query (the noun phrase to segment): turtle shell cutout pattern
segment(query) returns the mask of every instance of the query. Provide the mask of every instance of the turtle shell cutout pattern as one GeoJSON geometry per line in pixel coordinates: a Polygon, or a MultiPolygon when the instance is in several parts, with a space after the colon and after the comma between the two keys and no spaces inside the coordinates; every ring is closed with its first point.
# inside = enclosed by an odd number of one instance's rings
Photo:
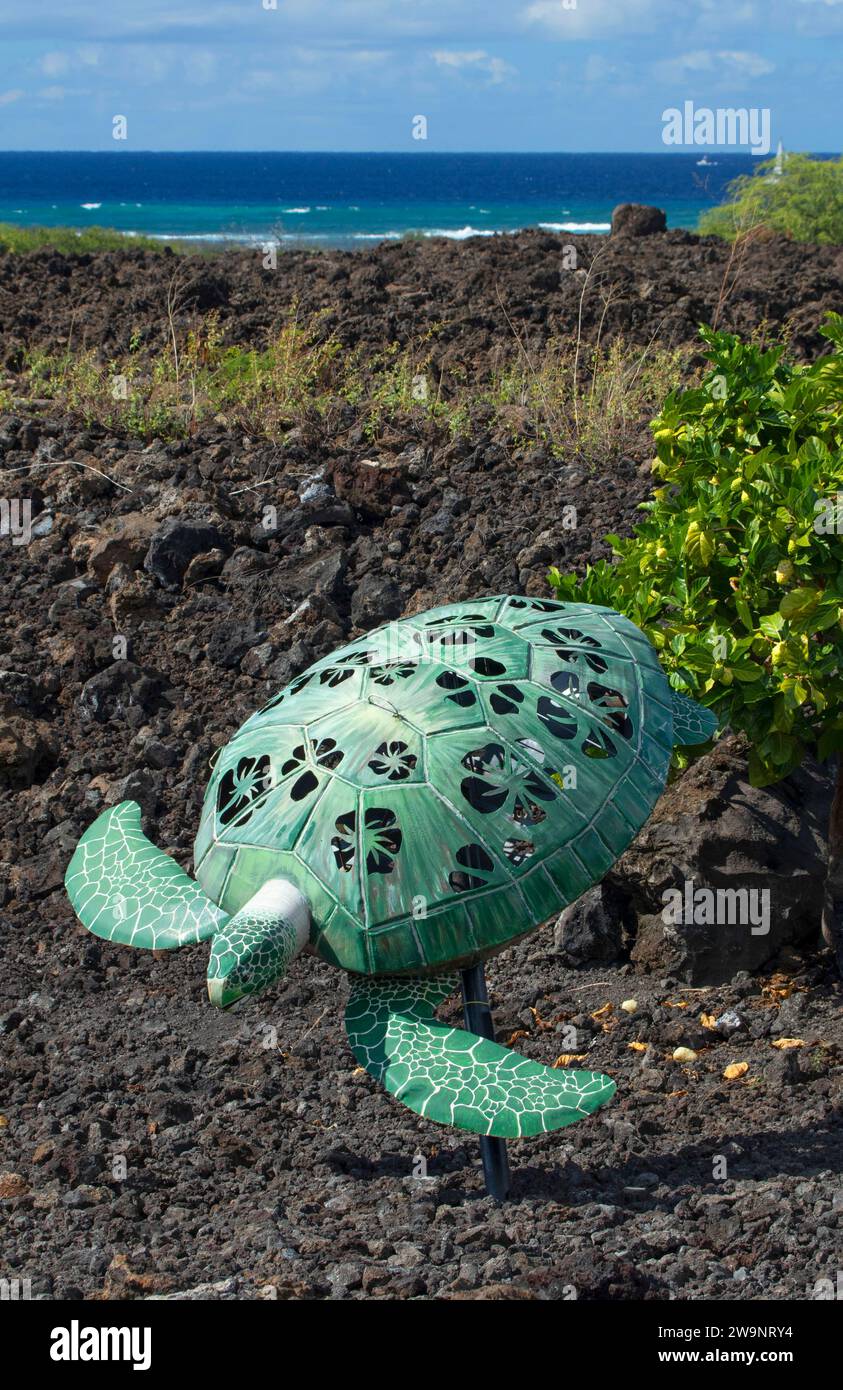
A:
{"type": "Polygon", "coordinates": [[[496,598],[455,605],[388,625],[312,666],[248,720],[215,762],[196,845],[197,876],[226,910],[236,910],[270,873],[289,877],[312,902],[316,950],[352,970],[416,970],[491,951],[545,919],[602,877],[643,824],[664,784],[672,742],[670,692],[651,646],[634,625],[613,611],[525,598],[496,598]]]}

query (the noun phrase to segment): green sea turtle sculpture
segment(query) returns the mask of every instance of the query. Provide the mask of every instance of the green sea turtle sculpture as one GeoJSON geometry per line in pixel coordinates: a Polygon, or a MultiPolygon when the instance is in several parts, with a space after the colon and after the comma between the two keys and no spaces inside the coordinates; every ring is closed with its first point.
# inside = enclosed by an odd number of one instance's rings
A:
{"type": "Polygon", "coordinates": [[[501,951],[576,899],[606,873],[644,824],[664,786],[673,745],[705,742],[716,729],[712,715],[669,687],[651,644],[631,622],[611,609],[514,596],[448,605],[381,627],[313,665],[246,722],[217,757],[207,790],[194,852],[196,882],[142,834],[138,805],[127,801],[102,814],[82,836],[66,874],[66,890],[82,923],[99,937],[137,947],[166,949],[211,939],[208,985],[211,1002],[223,1008],[272,984],[304,950],[350,973],[350,995],[345,1018],[351,1049],[359,1063],[410,1109],[432,1120],[490,1136],[517,1137],[555,1130],[595,1111],[613,1095],[615,1083],[597,1072],[545,1067],[484,1038],[437,1022],[434,1010],[458,987],[458,971],[501,951]]]}

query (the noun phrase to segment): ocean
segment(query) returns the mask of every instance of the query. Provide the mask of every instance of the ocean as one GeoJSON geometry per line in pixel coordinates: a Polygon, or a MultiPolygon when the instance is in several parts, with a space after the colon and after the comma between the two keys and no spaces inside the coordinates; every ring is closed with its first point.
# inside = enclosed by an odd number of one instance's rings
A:
{"type": "Polygon", "coordinates": [[[102,226],[153,237],[253,244],[274,240],[284,244],[354,248],[411,234],[464,239],[537,226],[560,232],[608,232],[613,207],[622,202],[650,203],[666,209],[669,227],[695,228],[700,212],[720,202],[729,180],[758,166],[746,153],[580,154],[446,154],[423,151],[402,154],[286,153],[134,153],[117,150],[100,153],[0,152],[0,221],[23,225],[102,226]]]}

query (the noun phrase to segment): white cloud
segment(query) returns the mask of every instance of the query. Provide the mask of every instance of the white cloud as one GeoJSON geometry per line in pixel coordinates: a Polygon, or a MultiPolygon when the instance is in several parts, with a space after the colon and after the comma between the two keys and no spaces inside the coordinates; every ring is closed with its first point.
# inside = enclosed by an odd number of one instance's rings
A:
{"type": "Polygon", "coordinates": [[[378,66],[386,62],[393,55],[386,49],[362,49],[298,47],[292,51],[291,56],[296,63],[324,67],[332,67],[336,71],[344,71],[353,70],[361,66],[378,66]]]}
{"type": "Polygon", "coordinates": [[[47,76],[57,76],[67,71],[70,65],[70,60],[67,54],[62,52],[48,52],[42,56],[40,63],[40,67],[43,73],[47,76]]]}
{"type": "Polygon", "coordinates": [[[217,72],[217,56],[207,50],[197,50],[186,57],[185,62],[185,71],[188,81],[197,85],[206,85],[215,79],[217,72]]]}
{"type": "MultiPolygon", "coordinates": [[[[763,28],[771,0],[765,0],[765,8],[761,11],[755,0],[696,0],[693,5],[678,6],[675,0],[577,0],[574,8],[566,8],[562,0],[532,0],[516,16],[521,28],[542,30],[553,39],[577,41],[591,39],[616,38],[621,41],[632,38],[653,37],[668,45],[672,41],[687,42],[690,34],[704,40],[736,29],[763,28]]],[[[785,4],[790,0],[772,0],[774,5],[785,4]]]]}
{"type": "Polygon", "coordinates": [[[628,63],[621,61],[613,61],[600,54],[590,54],[586,61],[583,73],[586,83],[604,83],[625,81],[629,79],[632,71],[628,63]]]}
{"type": "Polygon", "coordinates": [[[98,47],[91,45],[84,45],[71,52],[53,50],[43,54],[39,61],[38,66],[46,77],[58,77],[81,67],[98,67],[101,51],[98,47]]]}
{"type": "Polygon", "coordinates": [[[722,50],[697,50],[656,62],[653,67],[654,74],[663,82],[682,82],[698,76],[712,77],[730,81],[754,79],[768,75],[775,71],[775,64],[761,55],[746,51],[722,50]]]}
{"type": "Polygon", "coordinates": [[[795,27],[797,35],[813,38],[837,38],[843,27],[843,0],[799,0],[798,6],[795,12],[795,27]]]}
{"type": "Polygon", "coordinates": [[[10,89],[0,93],[0,106],[11,104],[23,98],[25,94],[21,89],[10,89]]]}
{"type": "Polygon", "coordinates": [[[483,72],[492,84],[501,84],[517,70],[504,60],[481,49],[467,51],[463,50],[437,50],[430,55],[438,67],[458,71],[483,72]]]}
{"type": "Polygon", "coordinates": [[[282,79],[277,71],[270,69],[250,69],[243,74],[242,85],[251,91],[268,91],[277,89],[281,84],[282,79]]]}
{"type": "Polygon", "coordinates": [[[342,86],[357,93],[365,83],[389,84],[395,77],[394,54],[388,49],[350,49],[343,47],[295,47],[286,54],[288,65],[275,68],[249,68],[243,74],[238,86],[240,96],[252,101],[262,93],[281,92],[301,98],[314,97],[327,92],[335,92],[342,86]]]}
{"type": "Polygon", "coordinates": [[[751,78],[769,75],[775,70],[775,63],[756,53],[744,51],[722,51],[716,55],[726,67],[736,74],[744,75],[751,78]]]}
{"type": "Polygon", "coordinates": [[[137,45],[130,48],[120,48],[119,53],[120,61],[118,70],[121,80],[131,71],[144,82],[154,83],[163,81],[169,77],[173,61],[173,50],[165,46],[158,47],[151,45],[137,45]]]}
{"type": "Polygon", "coordinates": [[[651,31],[661,22],[667,19],[671,9],[675,15],[676,5],[669,6],[666,0],[578,0],[574,8],[567,8],[561,0],[534,0],[521,14],[521,22],[529,26],[539,26],[547,30],[555,37],[573,39],[589,38],[617,33],[624,37],[651,31]]]}

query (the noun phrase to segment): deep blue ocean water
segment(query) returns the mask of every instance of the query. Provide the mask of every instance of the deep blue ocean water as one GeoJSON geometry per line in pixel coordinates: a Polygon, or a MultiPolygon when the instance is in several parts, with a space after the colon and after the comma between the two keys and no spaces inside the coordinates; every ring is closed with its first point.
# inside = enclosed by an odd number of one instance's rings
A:
{"type": "Polygon", "coordinates": [[[153,236],[256,243],[274,238],[282,242],[355,247],[413,232],[459,239],[537,225],[560,231],[608,231],[613,206],[628,201],[656,204],[666,210],[669,226],[694,228],[701,211],[720,201],[727,181],[757,166],[751,155],[738,153],[590,154],[444,154],[421,151],[403,154],[281,153],[134,153],[118,150],[101,153],[0,153],[0,220],[25,225],[105,226],[153,236]]]}

